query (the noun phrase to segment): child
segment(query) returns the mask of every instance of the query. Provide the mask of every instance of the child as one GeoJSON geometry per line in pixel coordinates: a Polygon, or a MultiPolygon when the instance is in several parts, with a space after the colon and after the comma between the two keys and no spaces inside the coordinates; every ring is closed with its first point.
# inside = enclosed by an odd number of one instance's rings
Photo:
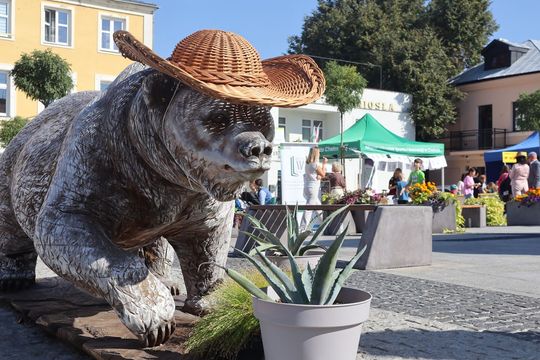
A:
{"type": "Polygon", "coordinates": [[[407,181],[405,181],[404,182],[402,173],[399,173],[396,177],[396,194],[398,199],[397,203],[400,204],[406,204],[409,202],[409,198],[407,188],[407,181]]]}
{"type": "Polygon", "coordinates": [[[423,163],[421,159],[418,158],[414,160],[414,170],[410,173],[408,181],[408,187],[414,186],[416,184],[423,184],[425,181],[425,175],[423,171],[421,170],[422,164],[423,163]]]}

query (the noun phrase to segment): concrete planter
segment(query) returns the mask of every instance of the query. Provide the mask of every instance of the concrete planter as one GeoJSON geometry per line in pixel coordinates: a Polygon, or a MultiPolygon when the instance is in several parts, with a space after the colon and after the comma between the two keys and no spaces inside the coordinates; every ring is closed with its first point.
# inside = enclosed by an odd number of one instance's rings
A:
{"type": "MultiPolygon", "coordinates": [[[[301,256],[295,256],[296,262],[301,270],[305,269],[309,263],[312,269],[314,270],[323,254],[323,250],[320,252],[310,253],[308,250],[307,255],[301,256]]],[[[286,270],[290,270],[290,263],[288,257],[284,256],[271,255],[267,256],[270,261],[279,267],[286,270]]]]}
{"type": "Polygon", "coordinates": [[[366,223],[368,216],[372,211],[373,210],[351,210],[350,212],[354,221],[354,224],[356,229],[356,233],[362,233],[364,232],[366,227],[366,223]]]}
{"type": "MultiPolygon", "coordinates": [[[[352,235],[357,233],[356,228],[355,220],[352,215],[350,210],[346,212],[339,215],[330,222],[324,231],[324,235],[333,236],[337,235],[343,231],[344,231],[348,223],[347,235],[352,235]]],[[[332,213],[325,212],[324,216],[326,217],[332,213]]]]}
{"type": "Polygon", "coordinates": [[[265,360],[282,360],[286,359],[303,360],[355,360],[357,355],[359,339],[361,334],[362,324],[368,319],[371,297],[369,293],[357,289],[343,288],[338,297],[335,305],[307,305],[279,303],[253,298],[254,315],[260,322],[264,350],[265,360]]]}
{"type": "Polygon", "coordinates": [[[447,230],[456,231],[456,204],[449,204],[441,208],[434,208],[433,212],[432,233],[443,233],[445,229],[447,230]]]}
{"type": "Polygon", "coordinates": [[[507,220],[508,226],[521,225],[540,225],[540,203],[537,203],[529,207],[528,206],[524,206],[515,201],[510,201],[506,203],[507,220]]]}

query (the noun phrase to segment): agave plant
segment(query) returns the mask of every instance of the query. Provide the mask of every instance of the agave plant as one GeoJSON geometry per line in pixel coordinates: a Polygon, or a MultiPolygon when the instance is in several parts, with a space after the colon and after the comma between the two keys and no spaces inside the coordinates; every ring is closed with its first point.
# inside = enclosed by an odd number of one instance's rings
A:
{"type": "MultiPolygon", "coordinates": [[[[343,269],[336,269],[339,251],[344,241],[347,232],[347,228],[337,236],[335,240],[322,257],[314,269],[309,265],[301,272],[292,252],[287,247],[282,245],[276,236],[260,226],[259,231],[264,234],[266,240],[251,234],[255,241],[265,245],[267,241],[284,252],[288,258],[291,266],[291,277],[270,261],[264,253],[258,247],[254,249],[255,255],[251,255],[239,250],[237,251],[248,259],[263,276],[278,296],[280,301],[284,303],[323,305],[329,305],[333,304],[345,281],[352,273],[354,265],[365,251],[365,247],[357,253],[343,269]]],[[[223,267],[226,273],[235,281],[254,296],[265,300],[274,301],[265,292],[244,276],[235,270],[223,267]]],[[[291,230],[288,222],[288,232],[291,230]]],[[[346,207],[339,211],[345,211],[346,207]]]]}
{"type": "MultiPolygon", "coordinates": [[[[293,256],[303,256],[309,250],[319,248],[326,249],[317,243],[319,237],[334,218],[348,209],[348,205],[330,214],[321,224],[314,233],[311,230],[315,221],[319,220],[320,216],[314,217],[308,225],[306,231],[300,231],[300,226],[298,225],[297,216],[298,206],[295,206],[292,212],[286,206],[287,241],[286,248],[293,256]]],[[[252,233],[242,232],[257,242],[258,246],[249,252],[250,255],[255,255],[257,251],[263,252],[267,250],[271,250],[275,253],[282,255],[287,255],[283,249],[285,245],[278,241],[278,245],[272,240],[277,237],[259,220],[251,215],[247,214],[245,216],[252,225],[253,229],[252,233]]]]}

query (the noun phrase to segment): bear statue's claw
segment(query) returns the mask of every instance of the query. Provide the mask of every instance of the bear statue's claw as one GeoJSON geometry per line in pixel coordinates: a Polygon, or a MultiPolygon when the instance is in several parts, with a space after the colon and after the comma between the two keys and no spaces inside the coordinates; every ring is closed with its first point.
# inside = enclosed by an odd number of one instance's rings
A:
{"type": "Polygon", "coordinates": [[[144,335],[141,340],[144,344],[144,347],[153,347],[158,346],[166,342],[174,332],[175,328],[175,324],[174,320],[169,323],[161,326],[157,329],[150,331],[144,335]]]}
{"type": "Polygon", "coordinates": [[[15,291],[25,289],[35,284],[35,279],[33,278],[10,278],[6,279],[0,279],[0,291],[15,291]]]}
{"type": "Polygon", "coordinates": [[[170,291],[173,296],[180,295],[180,289],[178,287],[174,286],[170,286],[170,291]]]}

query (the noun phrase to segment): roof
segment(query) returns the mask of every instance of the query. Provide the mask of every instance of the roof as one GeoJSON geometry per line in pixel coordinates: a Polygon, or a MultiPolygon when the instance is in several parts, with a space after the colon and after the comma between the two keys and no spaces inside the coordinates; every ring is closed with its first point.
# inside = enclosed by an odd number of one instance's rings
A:
{"type": "MultiPolygon", "coordinates": [[[[367,154],[400,155],[419,157],[430,157],[439,156],[444,154],[444,144],[420,142],[410,140],[399,136],[387,129],[382,125],[370,114],[366,114],[353,125],[343,132],[343,142],[346,149],[344,156],[347,158],[358,158],[358,151],[367,154]]],[[[321,150],[321,154],[329,157],[338,156],[341,138],[340,133],[338,135],[320,142],[318,145],[321,150]]]]}
{"type": "Polygon", "coordinates": [[[145,2],[147,1],[133,0],[115,0],[118,1],[128,3],[132,3],[138,5],[142,5],[152,7],[156,9],[158,8],[158,5],[153,3],[145,2]]]}
{"type": "MultiPolygon", "coordinates": [[[[497,79],[507,77],[527,74],[531,73],[540,72],[540,40],[528,40],[520,44],[510,42],[504,39],[493,40],[502,42],[512,47],[524,49],[529,49],[521,57],[508,67],[484,70],[484,62],[464,71],[460,74],[450,80],[450,83],[454,85],[460,85],[477,82],[497,79]]],[[[487,49],[493,42],[486,47],[487,49]]]]}
{"type": "Polygon", "coordinates": [[[533,151],[540,152],[540,133],[537,131],[535,131],[527,138],[521,142],[503,149],[499,149],[485,152],[484,155],[485,162],[498,162],[502,161],[502,152],[523,151],[528,152],[533,151]]]}

